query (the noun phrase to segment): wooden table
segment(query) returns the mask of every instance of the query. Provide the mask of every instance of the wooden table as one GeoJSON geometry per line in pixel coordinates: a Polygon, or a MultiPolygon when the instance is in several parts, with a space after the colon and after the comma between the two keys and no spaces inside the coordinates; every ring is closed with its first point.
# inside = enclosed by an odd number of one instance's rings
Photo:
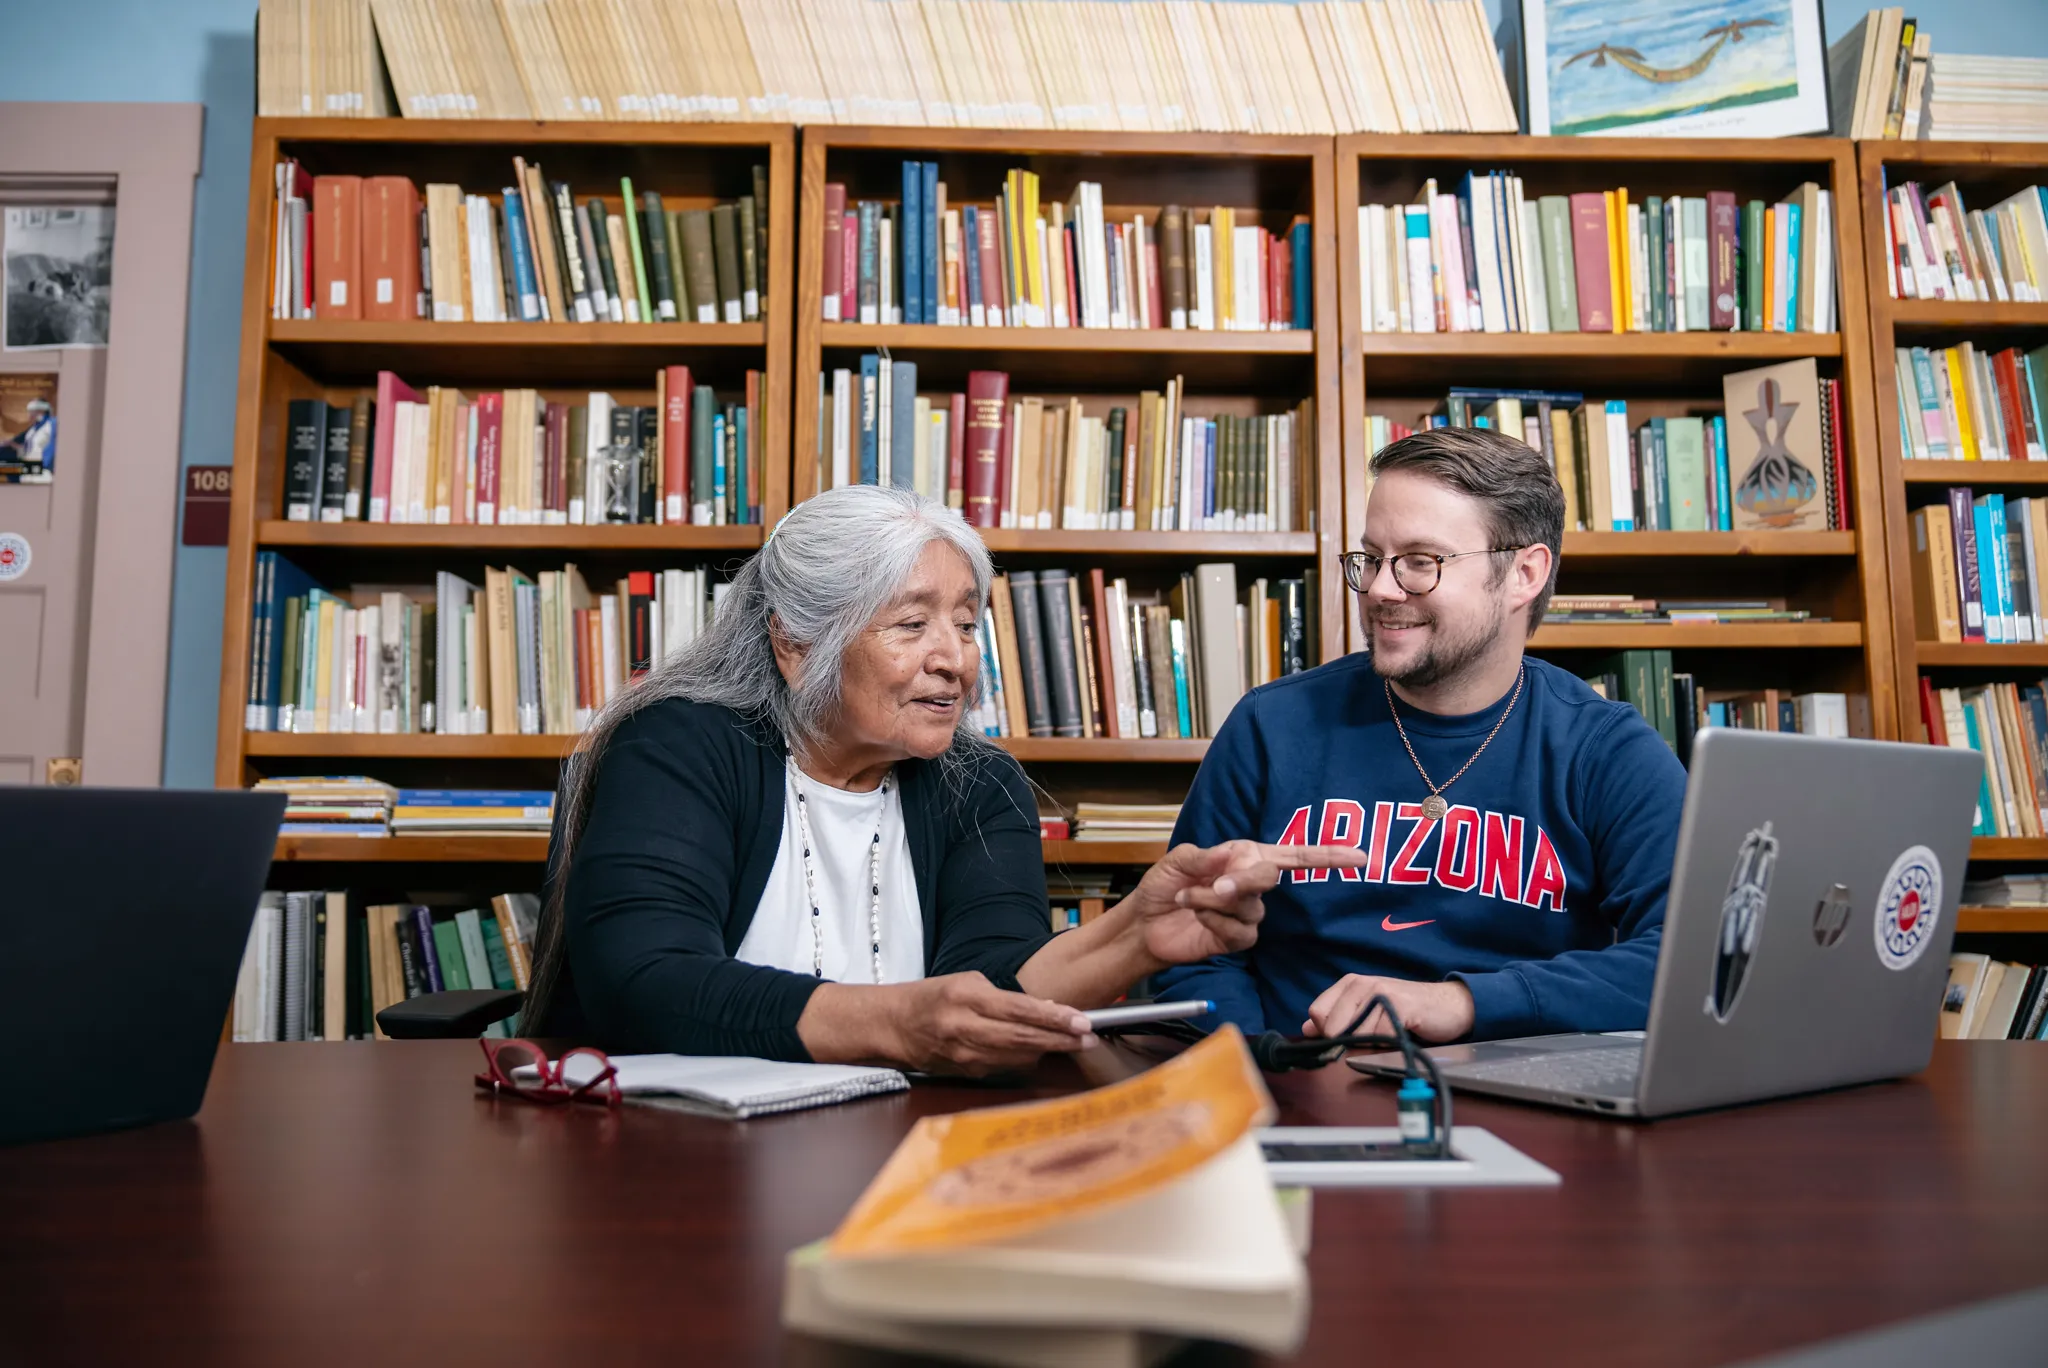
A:
{"type": "MultiPolygon", "coordinates": [[[[0,1150],[0,1362],[309,1365],[652,1363],[707,1366],[845,1361],[850,1357],[778,1329],[783,1254],[833,1228],[915,1116],[1026,1095],[948,1087],[738,1125],[654,1111],[544,1110],[472,1095],[473,1042],[225,1046],[198,1122],[0,1150]]],[[[1489,1127],[1564,1175],[1559,1190],[1318,1193],[1314,1213],[1313,1324],[1301,1363],[1716,1365],[2048,1282],[2048,1049],[2022,1043],[1941,1044],[1931,1071],[1910,1081],[1641,1126],[1461,1099],[1457,1119],[1489,1127]]],[[[1272,1080],[1287,1124],[1390,1124],[1391,1089],[1338,1068],[1272,1080]]],[[[1059,1092],[1080,1080],[1061,1065],[1035,1091],[1059,1092]]],[[[32,1097],[32,1071],[8,1084],[10,1106],[32,1097]]]]}

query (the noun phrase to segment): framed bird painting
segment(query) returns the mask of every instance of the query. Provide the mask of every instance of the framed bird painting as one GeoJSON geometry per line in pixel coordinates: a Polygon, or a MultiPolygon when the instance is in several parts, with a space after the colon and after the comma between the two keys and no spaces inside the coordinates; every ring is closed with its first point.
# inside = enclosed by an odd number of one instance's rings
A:
{"type": "Polygon", "coordinates": [[[1829,127],[1826,60],[1820,0],[1522,0],[1522,50],[1529,133],[1540,135],[1778,137],[1826,133],[1829,127]]]}

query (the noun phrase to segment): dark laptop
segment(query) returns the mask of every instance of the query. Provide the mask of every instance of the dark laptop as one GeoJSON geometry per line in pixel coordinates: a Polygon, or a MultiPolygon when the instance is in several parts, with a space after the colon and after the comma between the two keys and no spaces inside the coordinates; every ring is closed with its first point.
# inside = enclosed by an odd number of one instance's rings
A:
{"type": "Polygon", "coordinates": [[[270,864],[285,800],[277,793],[0,786],[0,1031],[22,1069],[0,1106],[0,1144],[81,1134],[192,1116],[199,1108],[232,999],[240,961],[270,864]]]}

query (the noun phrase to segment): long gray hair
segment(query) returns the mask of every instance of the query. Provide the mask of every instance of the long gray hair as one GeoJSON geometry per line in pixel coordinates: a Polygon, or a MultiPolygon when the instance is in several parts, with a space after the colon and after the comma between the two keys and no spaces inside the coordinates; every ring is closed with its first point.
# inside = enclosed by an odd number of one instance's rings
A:
{"type": "MultiPolygon", "coordinates": [[[[871,620],[902,591],[927,548],[937,542],[958,551],[975,577],[977,621],[988,600],[994,570],[986,546],[957,511],[911,490],[863,484],[831,490],[796,506],[771,533],[763,547],[735,575],[709,627],[598,712],[563,771],[558,834],[549,853],[550,891],[537,928],[534,964],[523,1022],[538,1025],[550,1009],[565,953],[563,906],[570,862],[588,815],[603,751],[618,728],[641,709],[672,699],[722,705],[777,732],[795,754],[813,749],[826,739],[841,702],[845,655],[871,620]],[[771,631],[804,654],[804,666],[793,688],[777,666],[771,631]]],[[[947,768],[967,762],[990,745],[967,721],[988,682],[983,677],[963,702],[954,744],[939,763],[947,768]]]]}

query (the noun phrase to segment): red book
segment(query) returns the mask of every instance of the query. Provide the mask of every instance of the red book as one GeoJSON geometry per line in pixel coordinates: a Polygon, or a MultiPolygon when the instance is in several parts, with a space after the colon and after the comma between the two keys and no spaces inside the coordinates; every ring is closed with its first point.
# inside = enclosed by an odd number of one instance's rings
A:
{"type": "Polygon", "coordinates": [[[1123,739],[1113,670],[1105,583],[1102,570],[1098,567],[1088,571],[1088,592],[1095,629],[1092,634],[1096,660],[1097,690],[1101,700],[1101,721],[1104,735],[1112,739],[1123,739]]]}
{"type": "Polygon", "coordinates": [[[1269,238],[1270,269],[1268,274],[1269,320],[1274,327],[1288,328],[1292,327],[1292,246],[1286,235],[1269,238]]]}
{"type": "Polygon", "coordinates": [[[1064,227],[1062,238],[1062,249],[1065,260],[1064,282],[1067,299],[1067,311],[1072,326],[1081,327],[1081,318],[1079,294],[1076,225],[1070,220],[1064,227]]]}
{"type": "Polygon", "coordinates": [[[1584,192],[1570,196],[1573,253],[1581,331],[1607,333],[1614,331],[1609,265],[1609,239],[1605,196],[1599,192],[1584,192]]]}
{"type": "Polygon", "coordinates": [[[356,320],[362,319],[361,178],[351,175],[327,175],[314,179],[314,308],[318,318],[356,320]]]}
{"type": "Polygon", "coordinates": [[[545,449],[543,483],[543,508],[546,513],[566,513],[567,417],[569,405],[557,402],[544,402],[543,422],[545,449]]]}
{"type": "Polygon", "coordinates": [[[973,526],[994,528],[999,525],[1007,415],[1008,373],[997,371],[970,371],[964,402],[965,411],[962,485],[966,520],[973,526]]]}
{"type": "Polygon", "coordinates": [[[503,392],[487,392],[478,398],[477,521],[481,524],[495,524],[499,521],[496,510],[499,499],[503,430],[503,392]]]}
{"type": "Polygon", "coordinates": [[[825,188],[822,265],[822,318],[826,321],[841,321],[841,298],[843,287],[843,247],[841,242],[845,209],[845,186],[840,183],[828,183],[825,188]]]}
{"type": "Polygon", "coordinates": [[[2015,460],[2028,459],[2027,424],[2022,413],[2021,396],[2026,392],[2018,368],[2018,352],[2009,348],[1992,356],[1992,368],[1996,378],[1997,399],[2002,418],[2008,456],[2015,460]]]}
{"type": "Polygon", "coordinates": [[[1931,744],[1946,746],[1948,742],[1943,715],[1931,680],[1923,674],[1919,679],[1920,708],[1927,739],[1931,744]]]}
{"type": "Polygon", "coordinates": [[[1842,386],[1840,381],[1827,382],[1825,399],[1829,406],[1833,473],[1838,513],[1838,530],[1853,530],[1853,525],[1847,487],[1841,392],[1842,386]]]}
{"type": "Polygon", "coordinates": [[[1733,330],[1736,318],[1736,265],[1738,210],[1734,194],[1726,191],[1712,191],[1708,193],[1709,271],[1709,329],[1714,330],[1733,330]]]}
{"type": "Polygon", "coordinates": [[[1042,816],[1038,818],[1041,837],[1045,840],[1069,840],[1070,826],[1066,818],[1042,816]]]}
{"type": "Polygon", "coordinates": [[[416,319],[420,311],[419,195],[411,180],[401,176],[369,177],[362,185],[360,213],[362,319],[392,321],[416,319]]]}
{"type": "Polygon", "coordinates": [[[650,571],[631,571],[628,576],[629,644],[629,675],[635,679],[643,675],[652,667],[651,613],[654,595],[654,573],[650,571]]]}
{"type": "Polygon", "coordinates": [[[840,320],[852,322],[858,320],[858,263],[859,235],[857,214],[848,211],[842,216],[841,243],[841,291],[840,320]]]}
{"type": "Polygon", "coordinates": [[[989,326],[1002,326],[1006,320],[1006,284],[998,251],[996,215],[992,211],[977,213],[977,238],[978,268],[983,302],[989,326]]]}
{"type": "Polygon", "coordinates": [[[1004,475],[1004,437],[1008,431],[1010,400],[1010,375],[1004,371],[968,371],[967,376],[967,406],[965,471],[961,485],[965,491],[965,511],[972,526],[998,526],[1001,515],[1001,479],[1004,475]]]}
{"type": "Polygon", "coordinates": [[[746,374],[745,391],[745,406],[747,414],[748,449],[744,454],[745,470],[745,512],[740,521],[757,525],[761,519],[765,435],[762,428],[760,399],[762,372],[750,369],[746,374]]]}
{"type": "Polygon", "coordinates": [[[692,389],[689,367],[669,365],[664,372],[665,403],[660,439],[661,487],[664,493],[663,521],[670,524],[688,523],[689,457],[692,389]]]}
{"type": "Polygon", "coordinates": [[[966,394],[957,392],[951,396],[948,430],[950,447],[947,486],[947,502],[950,507],[961,510],[964,506],[965,474],[965,446],[966,394]]]}
{"type": "Polygon", "coordinates": [[[376,382],[375,419],[372,438],[371,467],[368,478],[370,496],[367,520],[373,522],[388,522],[392,477],[392,461],[397,403],[401,401],[418,402],[419,394],[389,371],[379,371],[376,382]]]}

